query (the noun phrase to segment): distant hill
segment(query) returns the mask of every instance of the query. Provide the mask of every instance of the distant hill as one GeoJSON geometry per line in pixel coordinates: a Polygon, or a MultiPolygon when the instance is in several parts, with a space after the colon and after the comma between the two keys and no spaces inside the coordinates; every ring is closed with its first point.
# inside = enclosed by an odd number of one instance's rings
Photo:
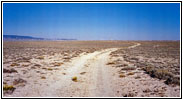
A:
{"type": "Polygon", "coordinates": [[[3,40],[6,41],[10,41],[23,40],[77,40],[75,39],[51,39],[41,38],[28,36],[24,36],[14,35],[3,35],[3,40]]]}
{"type": "Polygon", "coordinates": [[[3,35],[3,40],[44,40],[44,38],[40,38],[28,36],[24,36],[14,35],[3,35]]]}
{"type": "Polygon", "coordinates": [[[54,40],[78,40],[76,39],[66,39],[62,38],[64,39],[51,39],[54,40]]]}

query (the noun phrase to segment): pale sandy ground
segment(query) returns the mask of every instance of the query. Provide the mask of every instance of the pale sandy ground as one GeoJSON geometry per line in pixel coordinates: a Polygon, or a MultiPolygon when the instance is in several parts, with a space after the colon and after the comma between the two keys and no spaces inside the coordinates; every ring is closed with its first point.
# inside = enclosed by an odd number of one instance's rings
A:
{"type": "MultiPolygon", "coordinates": [[[[180,86],[172,86],[164,84],[164,82],[154,78],[152,78],[139,69],[134,70],[135,75],[127,75],[128,71],[124,72],[127,77],[121,78],[119,77],[120,69],[107,64],[107,63],[116,59],[110,57],[110,53],[118,49],[116,48],[107,49],[90,53],[83,53],[79,56],[72,59],[71,62],[64,63],[63,65],[57,67],[56,66],[57,70],[47,71],[42,70],[44,69],[38,69],[36,70],[43,74],[36,74],[35,70],[29,70],[29,73],[24,76],[27,82],[25,86],[21,87],[17,87],[12,94],[6,94],[3,96],[18,97],[121,97],[125,96],[144,97],[161,97],[161,96],[165,97],[169,96],[170,97],[176,97],[180,96],[180,86]],[[76,76],[79,80],[76,82],[72,81],[72,77],[76,76]],[[47,78],[45,79],[40,79],[41,75],[47,78]],[[138,75],[140,78],[136,78],[138,75]]],[[[55,55],[52,59],[54,61],[59,61],[59,55],[55,55]]],[[[32,59],[31,62],[42,63],[44,63],[38,60],[32,59]]],[[[135,45],[128,48],[134,48],[140,44],[135,45]]],[[[45,59],[45,62],[49,62],[49,59],[45,59]]],[[[129,63],[122,60],[125,63],[129,63]]]]}

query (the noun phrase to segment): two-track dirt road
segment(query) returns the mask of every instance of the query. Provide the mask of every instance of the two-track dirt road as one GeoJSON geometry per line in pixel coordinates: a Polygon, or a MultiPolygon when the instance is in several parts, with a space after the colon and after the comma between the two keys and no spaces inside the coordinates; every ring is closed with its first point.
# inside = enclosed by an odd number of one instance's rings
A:
{"type": "Polygon", "coordinates": [[[92,53],[87,54],[83,54],[78,57],[74,58],[71,62],[65,63],[65,64],[61,66],[60,70],[58,70],[53,73],[48,75],[46,79],[47,80],[37,80],[39,84],[27,84],[23,89],[16,89],[12,95],[10,96],[41,96],[56,97],[60,97],[81,96],[95,96],[93,97],[100,96],[114,96],[112,91],[111,88],[111,84],[109,81],[112,76],[110,75],[109,70],[106,64],[108,62],[109,58],[109,54],[113,51],[117,50],[117,48],[110,48],[112,49],[107,49],[99,51],[96,51],[92,53]],[[72,77],[77,77],[77,82],[72,81],[72,77]]]}
{"type": "MultiPolygon", "coordinates": [[[[75,58],[70,62],[68,62],[63,65],[57,70],[54,72],[47,75],[45,80],[36,80],[37,84],[29,82],[24,88],[17,88],[11,96],[32,97],[32,96],[41,97],[109,97],[122,96],[122,95],[123,94],[119,92],[123,89],[122,88],[121,82],[123,81],[125,82],[123,83],[131,81],[129,79],[125,80],[120,80],[119,75],[116,68],[107,66],[106,64],[111,61],[110,57],[110,53],[116,50],[118,50],[118,48],[112,48],[103,50],[99,51],[96,51],[92,53],[84,53],[79,56],[75,58]],[[72,77],[77,77],[77,82],[73,81],[72,82],[72,77]]],[[[134,48],[140,45],[141,44],[137,43],[135,45],[128,47],[130,48],[134,48]]],[[[128,84],[127,87],[131,87],[128,84]]],[[[148,75],[145,76],[148,77],[148,75]]]]}

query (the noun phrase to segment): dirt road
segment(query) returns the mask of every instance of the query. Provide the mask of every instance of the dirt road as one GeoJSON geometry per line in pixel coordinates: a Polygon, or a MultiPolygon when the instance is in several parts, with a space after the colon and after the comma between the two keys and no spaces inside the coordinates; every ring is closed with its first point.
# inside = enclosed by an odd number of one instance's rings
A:
{"type": "Polygon", "coordinates": [[[111,84],[109,81],[112,76],[110,75],[109,71],[110,71],[106,65],[109,59],[109,54],[113,51],[118,50],[115,48],[111,48],[113,49],[109,49],[98,51],[91,53],[87,54],[83,54],[78,57],[74,58],[71,62],[65,63],[65,64],[61,66],[61,68],[53,73],[50,73],[45,80],[36,80],[37,84],[34,83],[34,84],[29,81],[30,84],[28,84],[22,89],[17,88],[11,96],[39,96],[58,97],[83,96],[90,96],[88,97],[95,96],[93,97],[100,96],[114,96],[112,91],[111,88],[111,84]],[[72,82],[72,77],[77,77],[77,82],[73,81],[72,82]]]}
{"type": "MultiPolygon", "coordinates": [[[[103,50],[99,51],[96,51],[92,53],[84,53],[79,56],[75,58],[73,58],[71,62],[68,62],[62,65],[59,69],[47,74],[46,79],[42,80],[38,79],[32,77],[29,79],[29,83],[26,84],[24,88],[17,88],[12,95],[8,96],[34,97],[34,96],[39,97],[107,97],[124,96],[121,94],[125,91],[120,91],[122,90],[122,86],[121,82],[126,83],[130,81],[130,82],[135,81],[135,79],[127,77],[127,80],[121,79],[119,78],[118,69],[111,67],[110,67],[106,64],[111,61],[110,57],[110,53],[118,49],[119,48],[112,48],[103,50]],[[77,77],[77,81],[73,81],[72,79],[73,77],[77,77]],[[133,79],[134,80],[129,80],[129,79],[133,79]]],[[[128,48],[134,48],[140,45],[139,43],[138,43],[128,48]]],[[[153,80],[147,75],[144,77],[148,77],[147,81],[151,80],[153,82],[157,82],[153,80]]],[[[131,87],[130,85],[126,85],[126,87],[131,87]]],[[[141,83],[137,84],[141,86],[141,83]]],[[[163,82],[160,83],[163,84],[163,82]]]]}

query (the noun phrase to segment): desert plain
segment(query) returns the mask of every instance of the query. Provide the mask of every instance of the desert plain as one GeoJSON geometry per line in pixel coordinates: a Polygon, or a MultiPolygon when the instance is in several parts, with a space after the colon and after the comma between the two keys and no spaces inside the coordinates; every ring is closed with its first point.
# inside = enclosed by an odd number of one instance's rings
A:
{"type": "Polygon", "coordinates": [[[180,97],[180,41],[4,41],[3,44],[3,96],[6,97],[180,97]]]}

